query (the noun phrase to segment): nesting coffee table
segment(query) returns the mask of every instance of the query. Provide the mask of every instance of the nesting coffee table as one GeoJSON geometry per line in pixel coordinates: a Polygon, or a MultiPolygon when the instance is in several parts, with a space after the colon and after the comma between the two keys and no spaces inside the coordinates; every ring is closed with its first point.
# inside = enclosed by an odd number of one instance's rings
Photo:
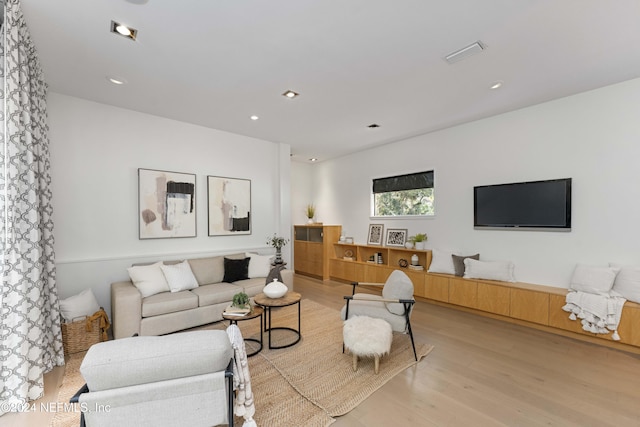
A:
{"type": "Polygon", "coordinates": [[[254,319],[260,317],[260,339],[250,338],[244,338],[244,341],[250,341],[259,344],[259,348],[246,356],[248,357],[253,356],[261,351],[263,347],[263,315],[264,311],[262,307],[254,306],[251,312],[245,315],[240,316],[236,316],[229,314],[222,313],[222,317],[227,320],[229,320],[231,324],[236,324],[240,321],[254,319]]]}
{"type": "Polygon", "coordinates": [[[254,302],[258,305],[263,306],[265,311],[264,320],[264,331],[268,333],[268,343],[269,349],[277,349],[290,347],[298,343],[301,339],[300,316],[300,308],[301,294],[296,292],[290,291],[280,298],[269,298],[263,292],[254,297],[254,302]],[[272,315],[272,309],[294,305],[297,304],[298,320],[297,329],[289,327],[272,327],[271,317],[272,315]],[[294,332],[297,337],[293,342],[283,345],[276,346],[272,345],[271,336],[271,332],[274,330],[286,330],[294,332]]]}

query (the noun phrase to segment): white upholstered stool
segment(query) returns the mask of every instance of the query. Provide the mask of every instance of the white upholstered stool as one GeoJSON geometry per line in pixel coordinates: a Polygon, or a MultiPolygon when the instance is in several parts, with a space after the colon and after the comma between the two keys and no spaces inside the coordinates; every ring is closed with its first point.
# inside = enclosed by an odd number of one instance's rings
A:
{"type": "Polygon", "coordinates": [[[389,353],[392,340],[392,329],[390,324],[384,320],[377,318],[373,318],[366,316],[355,316],[344,321],[343,334],[343,341],[346,349],[352,353],[353,357],[353,371],[357,370],[358,357],[375,357],[374,371],[378,374],[380,357],[389,353]]]}

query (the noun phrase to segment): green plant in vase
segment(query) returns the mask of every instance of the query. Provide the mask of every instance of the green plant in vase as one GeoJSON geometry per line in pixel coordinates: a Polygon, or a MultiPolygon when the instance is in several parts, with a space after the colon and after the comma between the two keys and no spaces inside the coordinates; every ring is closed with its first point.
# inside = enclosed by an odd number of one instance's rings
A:
{"type": "Polygon", "coordinates": [[[311,203],[312,204],[308,204],[306,208],[306,215],[308,219],[308,223],[312,224],[314,222],[313,218],[315,217],[316,209],[315,205],[311,203]]]}
{"type": "Polygon", "coordinates": [[[273,264],[283,264],[284,262],[282,258],[282,247],[286,245],[290,240],[283,237],[277,236],[275,233],[273,236],[268,238],[266,243],[276,249],[276,256],[273,264]]]}
{"type": "Polygon", "coordinates": [[[425,243],[427,240],[427,234],[425,233],[419,233],[415,235],[410,237],[410,239],[414,244],[416,249],[417,249],[421,250],[425,248],[425,243]]]}
{"type": "Polygon", "coordinates": [[[241,292],[234,295],[232,301],[232,306],[236,308],[244,309],[249,308],[250,310],[250,302],[249,298],[247,294],[243,292],[241,292]]]}

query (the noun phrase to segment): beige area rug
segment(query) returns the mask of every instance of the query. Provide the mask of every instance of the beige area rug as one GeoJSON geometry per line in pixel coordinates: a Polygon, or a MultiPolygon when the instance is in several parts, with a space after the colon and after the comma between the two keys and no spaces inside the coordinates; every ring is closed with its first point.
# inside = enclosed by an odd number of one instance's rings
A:
{"type": "MultiPolygon", "coordinates": [[[[268,350],[268,335],[264,333],[264,348],[258,355],[248,358],[256,407],[255,419],[259,427],[278,426],[327,426],[335,421],[334,417],[346,414],[397,374],[416,363],[408,335],[395,334],[390,354],[381,358],[379,375],[374,374],[373,359],[359,360],[357,372],[353,372],[351,355],[342,353],[342,322],[337,311],[304,299],[301,303],[301,341],[292,347],[275,350],[268,350]]],[[[67,366],[59,398],[60,402],[67,401],[83,383],[78,370],[82,355],[76,365],[73,358],[67,366]],[[66,391],[67,384],[71,390],[66,391]]],[[[273,310],[272,315],[273,326],[297,327],[297,310],[295,306],[273,310]]],[[[245,338],[257,338],[259,334],[259,321],[256,319],[238,323],[245,338]]],[[[78,426],[79,414],[66,414],[71,421],[65,420],[64,414],[56,414],[52,426],[78,426]]],[[[295,339],[292,332],[279,330],[272,333],[272,344],[285,344],[295,339]]],[[[416,342],[416,348],[419,360],[426,356],[434,347],[416,342]]],[[[226,323],[221,322],[198,329],[220,329],[226,327],[226,323]]],[[[247,342],[247,351],[251,351],[255,344],[247,342]]],[[[235,418],[236,425],[242,426],[242,419],[235,418]]]]}

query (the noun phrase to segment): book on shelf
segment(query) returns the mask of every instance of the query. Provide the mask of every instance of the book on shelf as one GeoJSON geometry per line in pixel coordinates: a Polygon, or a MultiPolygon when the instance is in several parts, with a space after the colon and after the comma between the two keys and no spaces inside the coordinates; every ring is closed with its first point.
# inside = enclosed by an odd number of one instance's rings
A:
{"type": "Polygon", "coordinates": [[[421,271],[424,270],[424,267],[420,265],[408,265],[409,269],[417,271],[421,271]]]}

